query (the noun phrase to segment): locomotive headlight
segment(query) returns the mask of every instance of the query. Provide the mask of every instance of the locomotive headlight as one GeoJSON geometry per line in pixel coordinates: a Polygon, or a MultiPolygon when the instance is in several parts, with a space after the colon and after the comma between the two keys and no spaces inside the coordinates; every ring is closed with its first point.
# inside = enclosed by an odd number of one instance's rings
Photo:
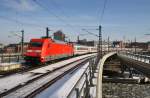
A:
{"type": "Polygon", "coordinates": [[[40,53],[42,51],[40,50],[36,50],[34,51],[40,53]]]}
{"type": "Polygon", "coordinates": [[[27,52],[33,52],[33,50],[27,50],[27,52]]]}
{"type": "Polygon", "coordinates": [[[27,50],[27,52],[32,52],[41,53],[41,50],[27,50]]]}

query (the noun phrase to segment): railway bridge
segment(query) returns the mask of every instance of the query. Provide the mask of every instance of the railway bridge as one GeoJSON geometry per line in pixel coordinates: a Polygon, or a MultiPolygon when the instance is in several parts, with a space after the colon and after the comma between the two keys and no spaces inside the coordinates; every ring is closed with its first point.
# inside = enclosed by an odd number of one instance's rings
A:
{"type": "Polygon", "coordinates": [[[123,65],[123,67],[130,67],[130,69],[129,69],[132,76],[132,68],[133,68],[145,75],[150,78],[150,56],[138,54],[128,53],[118,53],[118,56],[123,65]]]}
{"type": "MultiPolygon", "coordinates": [[[[99,71],[97,81],[97,94],[96,98],[112,98],[117,96],[105,96],[103,91],[108,90],[108,87],[107,90],[104,88],[102,84],[107,82],[110,83],[114,83],[136,84],[140,84],[144,82],[145,84],[148,80],[149,82],[150,74],[150,56],[143,55],[139,54],[135,54],[127,52],[126,53],[118,52],[111,52],[107,54],[103,56],[103,57],[100,61],[98,65],[99,65],[99,71]],[[128,72],[128,76],[127,74],[128,72]],[[136,75],[136,79],[135,77],[136,75]],[[105,77],[106,76],[108,77],[105,77]],[[103,90],[104,89],[106,90],[103,90]]],[[[112,88],[113,88],[112,84],[111,87],[112,88]]],[[[130,91],[127,93],[131,93],[130,91]]],[[[121,98],[121,94],[120,97],[118,98],[121,98]]],[[[137,86],[138,85],[134,86],[137,87],[137,86]]],[[[118,84],[114,84],[116,85],[118,84]]],[[[115,91],[117,91],[116,89],[115,91]]],[[[122,97],[124,97],[123,95],[122,97]]],[[[127,95],[126,97],[128,97],[127,95]]],[[[120,84],[119,85],[120,87],[120,84]]]]}

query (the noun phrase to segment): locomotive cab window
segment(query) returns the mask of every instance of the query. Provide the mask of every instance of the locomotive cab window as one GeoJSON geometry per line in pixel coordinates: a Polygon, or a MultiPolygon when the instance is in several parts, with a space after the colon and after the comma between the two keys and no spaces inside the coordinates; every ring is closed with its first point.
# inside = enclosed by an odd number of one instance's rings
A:
{"type": "Polygon", "coordinates": [[[30,47],[42,47],[42,44],[44,43],[40,42],[30,42],[30,47]]]}

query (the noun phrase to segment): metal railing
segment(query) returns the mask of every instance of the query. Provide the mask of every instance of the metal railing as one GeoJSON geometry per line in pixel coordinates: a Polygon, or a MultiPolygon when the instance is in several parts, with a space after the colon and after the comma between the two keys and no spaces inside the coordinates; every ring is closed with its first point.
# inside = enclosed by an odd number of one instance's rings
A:
{"type": "Polygon", "coordinates": [[[122,55],[127,56],[127,57],[141,62],[150,64],[150,56],[146,55],[137,54],[131,53],[127,52],[129,53],[121,53],[122,55]]]}
{"type": "Polygon", "coordinates": [[[89,60],[89,64],[87,68],[85,70],[77,82],[71,90],[71,91],[67,97],[68,98],[74,98],[72,97],[77,98],[91,98],[90,95],[90,87],[94,85],[93,84],[92,80],[94,76],[94,72],[96,67],[94,64],[94,59],[90,59],[92,60],[89,60]]]}

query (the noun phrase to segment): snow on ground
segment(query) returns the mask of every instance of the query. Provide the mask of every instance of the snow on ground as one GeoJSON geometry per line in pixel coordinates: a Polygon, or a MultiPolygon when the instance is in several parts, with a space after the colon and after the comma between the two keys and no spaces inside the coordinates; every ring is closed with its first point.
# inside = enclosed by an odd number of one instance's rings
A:
{"type": "Polygon", "coordinates": [[[39,75],[31,76],[33,74],[27,73],[25,74],[16,74],[5,78],[1,78],[0,81],[0,93],[2,93],[18,85],[22,83],[24,83],[38,76],[39,75]]]}
{"type": "Polygon", "coordinates": [[[17,86],[26,82],[41,75],[42,74],[34,75],[32,74],[35,73],[45,73],[49,70],[51,70],[57,67],[63,66],[64,65],[68,63],[70,63],[79,59],[84,58],[88,56],[96,55],[94,54],[87,54],[89,55],[85,55],[78,57],[72,58],[68,60],[62,61],[51,65],[36,69],[32,71],[21,74],[15,74],[7,77],[1,78],[0,79],[0,93],[2,93],[17,86]]]}
{"type": "Polygon", "coordinates": [[[42,92],[38,95],[37,94],[36,98],[66,98],[66,97],[70,92],[71,90],[77,82],[81,76],[82,75],[89,64],[89,62],[87,63],[82,67],[75,72],[73,73],[68,74],[54,84],[42,92]]]}
{"type": "Polygon", "coordinates": [[[81,60],[81,61],[76,62],[72,64],[70,64],[70,66],[65,67],[62,69],[60,69],[60,70],[50,74],[35,81],[23,87],[18,89],[11,93],[3,97],[4,98],[18,98],[22,97],[23,98],[30,94],[32,92],[33,92],[44,85],[48,82],[52,80],[56,77],[60,75],[66,71],[67,70],[73,67],[73,66],[77,66],[75,65],[79,64],[85,60],[81,60]]]}
{"type": "Polygon", "coordinates": [[[94,54],[87,54],[89,55],[85,55],[78,57],[72,58],[68,60],[66,60],[53,64],[52,64],[49,66],[44,67],[40,68],[30,71],[30,72],[35,73],[46,73],[49,69],[50,71],[58,67],[63,66],[67,64],[75,61],[86,57],[96,55],[94,54]]]}

